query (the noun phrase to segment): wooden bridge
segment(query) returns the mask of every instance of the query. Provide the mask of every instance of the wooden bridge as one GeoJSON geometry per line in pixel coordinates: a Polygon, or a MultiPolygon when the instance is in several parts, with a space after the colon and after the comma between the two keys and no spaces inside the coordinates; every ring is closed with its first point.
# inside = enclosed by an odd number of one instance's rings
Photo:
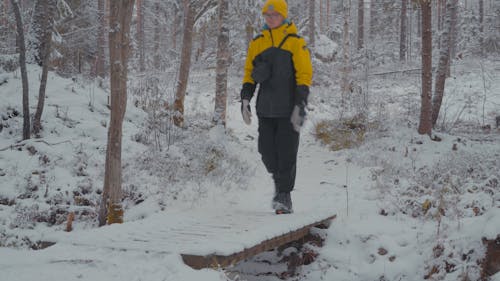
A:
{"type": "Polygon", "coordinates": [[[307,235],[311,228],[322,225],[327,226],[337,216],[331,212],[325,211],[325,208],[310,210],[303,210],[287,215],[275,215],[271,210],[265,211],[233,210],[229,213],[227,209],[213,207],[209,209],[170,211],[160,212],[141,220],[127,222],[123,224],[116,224],[86,231],[80,231],[72,233],[59,233],[53,237],[47,237],[49,241],[68,244],[81,247],[128,251],[153,252],[167,254],[177,254],[181,256],[184,263],[195,269],[227,267],[247,258],[299,239],[307,235]]]}
{"type": "Polygon", "coordinates": [[[249,219],[253,222],[250,227],[241,227],[241,225],[235,225],[231,227],[227,227],[224,235],[220,235],[214,243],[216,245],[230,244],[235,246],[230,250],[222,251],[215,246],[209,254],[200,254],[195,251],[186,251],[181,254],[183,259],[184,263],[195,269],[226,267],[261,253],[300,239],[308,235],[312,227],[329,227],[331,220],[336,219],[336,215],[328,215],[321,219],[300,215],[292,215],[277,216],[273,215],[261,216],[248,216],[244,218],[244,222],[249,219]],[[287,227],[284,223],[279,223],[280,227],[271,232],[271,236],[266,234],[264,230],[269,224],[276,225],[276,220],[284,220],[290,223],[287,227]],[[242,243],[246,236],[252,238],[250,243],[242,243]],[[297,222],[292,222],[295,218],[297,222]]]}

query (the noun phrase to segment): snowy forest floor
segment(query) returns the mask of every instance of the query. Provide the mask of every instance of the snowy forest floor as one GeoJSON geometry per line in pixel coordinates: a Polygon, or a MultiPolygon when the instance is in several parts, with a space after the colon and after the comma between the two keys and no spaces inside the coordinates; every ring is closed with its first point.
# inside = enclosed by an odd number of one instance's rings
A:
{"type": "MultiPolygon", "coordinates": [[[[301,134],[296,189],[292,195],[297,208],[303,208],[309,193],[318,190],[332,190],[327,195],[338,216],[329,229],[316,231],[325,239],[323,248],[307,244],[301,252],[310,250],[319,254],[313,263],[289,271],[282,255],[297,251],[294,247],[257,256],[226,271],[192,270],[176,255],[141,252],[115,252],[108,250],[55,245],[44,250],[34,251],[44,241],[65,230],[68,213],[74,212],[73,233],[91,233],[96,226],[97,209],[102,187],[108,122],[107,93],[94,82],[49,75],[46,105],[43,117],[44,129],[40,138],[19,142],[22,130],[20,73],[1,73],[0,81],[0,270],[7,280],[253,280],[420,280],[478,280],[486,249],[481,239],[494,240],[500,233],[500,132],[496,127],[495,118],[500,115],[500,70],[495,62],[463,61],[453,69],[452,78],[447,81],[445,97],[436,135],[442,140],[437,142],[416,133],[420,103],[420,81],[418,75],[370,76],[369,86],[361,85],[367,99],[370,124],[361,144],[350,149],[332,151],[315,137],[317,125],[326,120],[338,120],[342,111],[338,86],[318,82],[312,89],[308,120],[301,134]]],[[[257,135],[256,116],[250,126],[244,125],[239,112],[239,77],[230,77],[226,134],[211,125],[215,76],[210,71],[193,71],[186,99],[186,129],[170,127],[160,97],[134,91],[151,80],[133,76],[124,127],[123,146],[123,179],[125,222],[156,220],[161,224],[161,214],[184,209],[208,210],[214,206],[229,209],[239,207],[268,211],[273,190],[271,179],[262,165],[256,147],[257,135]]],[[[29,67],[31,111],[34,111],[40,69],[29,67]]],[[[359,110],[359,95],[348,104],[347,113],[359,110]]],[[[172,85],[162,85],[165,91],[172,89],[172,85]]],[[[500,280],[499,273],[492,280],[500,280]]]]}

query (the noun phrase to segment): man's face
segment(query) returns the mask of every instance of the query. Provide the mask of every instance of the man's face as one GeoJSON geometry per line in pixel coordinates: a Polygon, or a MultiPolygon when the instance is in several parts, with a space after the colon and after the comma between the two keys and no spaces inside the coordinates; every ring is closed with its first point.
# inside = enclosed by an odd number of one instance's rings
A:
{"type": "Polygon", "coordinates": [[[270,29],[273,29],[278,27],[282,24],[284,20],[283,16],[279,13],[275,11],[269,11],[263,14],[267,25],[268,25],[270,29]]]}

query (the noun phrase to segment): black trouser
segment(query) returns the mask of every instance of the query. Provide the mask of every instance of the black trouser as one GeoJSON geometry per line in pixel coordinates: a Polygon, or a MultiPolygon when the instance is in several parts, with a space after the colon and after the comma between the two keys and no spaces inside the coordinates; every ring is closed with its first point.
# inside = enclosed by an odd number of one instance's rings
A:
{"type": "Polygon", "coordinates": [[[262,160],[268,172],[272,174],[275,184],[276,192],[289,192],[293,190],[295,182],[296,172],[296,166],[299,138],[299,134],[294,130],[289,118],[265,118],[259,117],[259,127],[258,150],[262,157],[262,160]]]}

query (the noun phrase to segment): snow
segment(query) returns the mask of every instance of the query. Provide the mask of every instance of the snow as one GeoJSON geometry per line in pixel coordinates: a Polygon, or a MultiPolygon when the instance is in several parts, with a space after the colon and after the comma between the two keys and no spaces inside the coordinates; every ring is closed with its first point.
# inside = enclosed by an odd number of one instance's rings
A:
{"type": "MultiPolygon", "coordinates": [[[[418,91],[417,82],[398,78],[378,78],[371,82],[373,104],[385,103],[385,128],[366,134],[364,145],[355,148],[333,152],[314,138],[314,126],[337,110],[332,94],[338,89],[313,87],[308,120],[302,130],[296,187],[292,195],[295,214],[275,217],[269,205],[273,192],[272,182],[261,162],[257,149],[257,121],[254,115],[252,125],[246,126],[241,119],[238,98],[240,77],[232,77],[228,83],[232,96],[228,97],[227,133],[220,127],[211,127],[215,76],[208,71],[193,73],[186,98],[186,129],[172,129],[170,144],[163,136],[159,141],[163,150],[152,148],[153,134],[148,133],[147,114],[136,105],[130,94],[123,130],[123,187],[125,195],[125,224],[97,228],[96,221],[97,201],[102,187],[109,115],[106,90],[89,81],[61,78],[53,73],[49,74],[46,105],[42,119],[42,137],[20,142],[22,131],[20,73],[1,73],[0,112],[3,128],[0,132],[0,248],[0,280],[12,281],[37,280],[228,280],[229,271],[208,269],[194,270],[184,264],[179,253],[186,250],[208,253],[213,249],[230,252],[233,246],[249,247],[261,237],[280,234],[281,229],[332,213],[338,214],[330,228],[324,231],[326,242],[314,263],[300,267],[299,280],[422,280],[434,265],[441,269],[432,277],[441,280],[459,280],[467,273],[472,280],[477,280],[480,269],[476,263],[485,255],[481,238],[494,239],[500,232],[499,135],[493,124],[499,105],[500,74],[493,63],[483,62],[487,75],[481,75],[479,62],[467,61],[454,70],[457,78],[446,84],[453,94],[445,94],[445,106],[448,118],[443,121],[448,133],[436,132],[442,141],[436,142],[417,134],[414,121],[405,120],[400,116],[413,115],[412,105],[418,105],[419,95],[407,94],[418,91]],[[176,226],[203,224],[224,224],[231,220],[251,230],[249,234],[214,232],[210,238],[197,244],[181,236],[168,236],[176,226]],[[37,251],[26,249],[36,241],[55,241],[56,245],[37,251]],[[66,214],[71,211],[76,213],[73,232],[65,233],[66,214]],[[446,274],[444,263],[454,263],[455,268],[446,274]],[[241,219],[250,214],[260,219],[254,221],[241,219]],[[479,126],[489,124],[493,128],[485,132],[479,126]],[[460,122],[456,122],[458,112],[464,107],[460,122]],[[422,208],[427,199],[431,203],[428,209],[422,208]],[[435,254],[442,247],[443,254],[435,254]]],[[[40,69],[30,65],[30,111],[34,112],[40,69]]],[[[233,268],[242,272],[255,270],[254,259],[233,268]]],[[[249,274],[240,274],[237,280],[279,280],[270,276],[258,278],[249,274]]],[[[500,273],[491,279],[500,280],[500,273]]]]}

